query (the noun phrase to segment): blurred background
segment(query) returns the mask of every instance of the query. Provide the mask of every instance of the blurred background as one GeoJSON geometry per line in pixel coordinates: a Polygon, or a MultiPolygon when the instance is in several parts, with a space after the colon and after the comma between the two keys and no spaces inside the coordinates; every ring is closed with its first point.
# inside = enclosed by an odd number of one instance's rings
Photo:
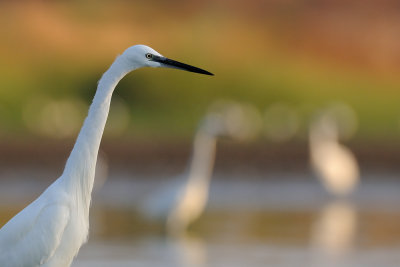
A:
{"type": "MultiPolygon", "coordinates": [[[[98,80],[118,54],[133,44],[146,44],[168,57],[211,71],[216,76],[208,77],[166,69],[139,69],[122,80],[115,91],[101,148],[91,213],[91,232],[88,244],[83,247],[73,266],[244,266],[300,266],[340,266],[399,266],[400,232],[399,226],[400,174],[400,70],[400,3],[392,0],[324,0],[156,1],[0,1],[0,226],[5,223],[37,196],[60,175],[95,92],[98,80]],[[166,238],[158,226],[145,221],[137,210],[138,204],[186,170],[192,150],[192,140],[200,122],[215,101],[234,101],[247,107],[251,114],[238,129],[245,132],[246,138],[218,140],[214,173],[210,186],[209,201],[202,216],[190,226],[183,238],[166,238]],[[339,194],[324,180],[323,167],[316,167],[327,154],[320,148],[313,158],[311,153],[325,137],[314,143],[310,139],[325,134],[310,134],[317,117],[327,113],[334,114],[337,133],[331,141],[352,154],[360,170],[339,194]]],[[[351,169],[340,163],[329,164],[337,169],[351,169]]]]}

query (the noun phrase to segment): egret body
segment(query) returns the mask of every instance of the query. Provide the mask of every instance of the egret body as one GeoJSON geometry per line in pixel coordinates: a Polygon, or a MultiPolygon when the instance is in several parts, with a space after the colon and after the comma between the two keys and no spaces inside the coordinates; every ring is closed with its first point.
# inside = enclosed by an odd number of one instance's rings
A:
{"type": "Polygon", "coordinates": [[[309,139],[311,164],[318,177],[329,192],[337,196],[342,196],[350,193],[356,186],[359,180],[359,169],[357,161],[352,152],[338,141],[338,131],[336,123],[328,116],[324,116],[311,125],[309,139]]]}
{"type": "Polygon", "coordinates": [[[67,161],[63,174],[52,184],[35,200],[14,217],[0,229],[0,266],[26,267],[35,266],[48,266],[57,267],[70,266],[73,259],[77,254],[82,244],[86,242],[89,228],[89,210],[94,179],[97,157],[101,139],[109,111],[110,103],[113,92],[117,84],[127,73],[142,67],[164,67],[175,68],[210,75],[207,71],[166,58],[151,48],[143,45],[137,45],[129,48],[113,62],[111,66],[103,75],[98,84],[97,90],[87,116],[71,153],[67,161]]]}
{"type": "Polygon", "coordinates": [[[237,104],[230,103],[224,104],[219,112],[209,112],[201,122],[194,137],[193,147],[191,159],[186,173],[166,186],[160,189],[160,191],[152,194],[143,204],[140,208],[140,212],[148,219],[153,221],[162,222],[165,226],[168,234],[173,235],[183,234],[187,227],[201,215],[208,201],[209,188],[214,166],[217,140],[221,137],[239,138],[235,128],[247,122],[248,117],[240,116],[237,114],[243,107],[237,104]]]}

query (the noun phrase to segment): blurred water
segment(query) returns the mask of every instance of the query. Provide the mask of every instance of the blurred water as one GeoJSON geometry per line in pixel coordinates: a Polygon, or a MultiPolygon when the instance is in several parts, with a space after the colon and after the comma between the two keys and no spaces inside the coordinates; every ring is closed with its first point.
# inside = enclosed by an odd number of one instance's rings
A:
{"type": "MultiPolygon", "coordinates": [[[[172,239],[163,235],[161,227],[147,222],[136,213],[135,209],[145,196],[149,196],[155,189],[168,182],[168,178],[158,177],[130,177],[128,173],[121,172],[112,174],[93,194],[93,202],[91,212],[91,231],[89,241],[81,250],[72,266],[255,266],[400,266],[400,232],[399,228],[400,212],[398,205],[400,201],[400,183],[390,175],[370,174],[364,177],[360,186],[349,199],[337,200],[327,194],[315,179],[305,174],[274,174],[268,179],[241,176],[227,178],[222,174],[217,174],[211,185],[210,200],[204,216],[189,228],[188,234],[179,238],[172,239]]],[[[20,175],[15,174],[16,179],[0,180],[0,224],[3,224],[43,190],[50,181],[40,181],[19,179],[20,175]]]]}
{"type": "Polygon", "coordinates": [[[207,253],[205,261],[193,262],[182,260],[182,258],[187,258],[186,251],[189,249],[176,248],[175,244],[164,243],[155,241],[150,241],[145,243],[138,242],[134,244],[89,244],[82,248],[79,256],[72,266],[187,266],[272,266],[276,267],[297,266],[373,266],[385,266],[389,267],[399,266],[400,262],[398,252],[398,248],[376,249],[356,251],[350,255],[332,260],[332,258],[322,257],[311,251],[305,247],[287,246],[269,246],[265,244],[211,244],[207,243],[203,248],[207,253]]]}

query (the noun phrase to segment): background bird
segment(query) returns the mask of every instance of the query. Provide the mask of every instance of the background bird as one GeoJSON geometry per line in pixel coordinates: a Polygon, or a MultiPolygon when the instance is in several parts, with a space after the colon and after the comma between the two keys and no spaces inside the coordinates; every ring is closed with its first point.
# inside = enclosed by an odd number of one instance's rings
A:
{"type": "Polygon", "coordinates": [[[323,184],[327,191],[337,196],[342,196],[350,193],[355,187],[359,180],[359,169],[357,161],[353,153],[346,147],[339,143],[339,132],[337,119],[329,112],[325,112],[314,120],[310,126],[309,139],[310,159],[312,167],[323,184]]]}
{"type": "MultiPolygon", "coordinates": [[[[192,156],[187,170],[184,174],[150,195],[140,208],[140,212],[149,220],[161,222],[165,225],[167,232],[172,235],[178,235],[184,233],[185,229],[201,215],[206,205],[208,198],[210,183],[212,176],[215,161],[217,140],[222,137],[233,139],[248,139],[254,135],[253,130],[259,130],[261,122],[258,126],[252,126],[254,111],[245,106],[232,101],[225,100],[214,103],[210,108],[210,110],[200,123],[197,131],[194,137],[192,156]]],[[[257,116],[256,121],[262,121],[257,116]]]]}
{"type": "Polygon", "coordinates": [[[67,161],[63,174],[52,184],[35,200],[13,218],[0,229],[0,266],[69,266],[83,244],[87,239],[89,224],[89,210],[94,179],[97,157],[101,139],[109,111],[112,94],[119,81],[129,72],[142,67],[160,67],[175,68],[209,75],[213,75],[204,70],[166,58],[151,48],[143,45],[137,45],[129,48],[120,56],[119,56],[101,78],[87,117],[82,127],[73,149],[67,161]]]}

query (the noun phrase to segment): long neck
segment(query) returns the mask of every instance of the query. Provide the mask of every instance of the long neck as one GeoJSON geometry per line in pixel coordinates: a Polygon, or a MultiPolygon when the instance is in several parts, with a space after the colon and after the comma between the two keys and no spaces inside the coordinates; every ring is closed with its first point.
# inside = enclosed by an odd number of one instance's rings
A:
{"type": "Polygon", "coordinates": [[[67,190],[72,194],[76,194],[77,200],[81,202],[87,209],[89,208],[95,173],[95,170],[99,147],[108,115],[109,111],[112,94],[117,84],[132,68],[128,68],[123,56],[119,56],[114,62],[108,70],[103,75],[98,84],[98,87],[92,103],[89,109],[88,115],[84,122],[73,149],[68,159],[61,179],[67,184],[67,190]]]}
{"type": "Polygon", "coordinates": [[[205,132],[201,130],[196,134],[194,142],[193,152],[189,175],[189,180],[195,181],[204,185],[207,186],[212,175],[214,165],[216,148],[216,137],[205,132]]]}

